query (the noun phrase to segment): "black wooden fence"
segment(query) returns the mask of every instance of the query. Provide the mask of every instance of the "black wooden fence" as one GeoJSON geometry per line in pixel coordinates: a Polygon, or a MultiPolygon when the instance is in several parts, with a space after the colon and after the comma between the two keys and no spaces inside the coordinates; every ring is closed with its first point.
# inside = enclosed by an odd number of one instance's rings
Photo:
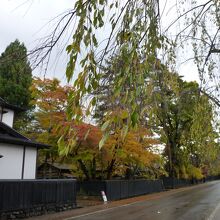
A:
{"type": "Polygon", "coordinates": [[[78,182],[78,187],[77,187],[79,194],[83,194],[91,196],[101,196],[100,191],[105,191],[108,200],[117,200],[132,197],[151,193],[156,192],[160,192],[164,190],[163,184],[162,180],[145,180],[141,179],[143,180],[117,180],[95,181],[88,181],[78,182]]]}
{"type": "Polygon", "coordinates": [[[106,191],[106,181],[97,180],[93,180],[91,181],[77,181],[77,193],[80,195],[95,196],[99,196],[101,195],[101,191],[106,191]]]}
{"type": "Polygon", "coordinates": [[[204,182],[209,181],[219,180],[220,179],[220,175],[215,175],[217,176],[209,176],[204,179],[204,182]]]}
{"type": "Polygon", "coordinates": [[[137,196],[143,195],[155,192],[160,192],[164,190],[162,180],[124,180],[120,181],[114,180],[109,180],[111,181],[106,181],[106,194],[108,199],[111,200],[115,200],[127,198],[137,196]]]}
{"type": "Polygon", "coordinates": [[[143,195],[156,192],[160,192],[169,189],[179,188],[201,183],[208,181],[216,180],[220,179],[220,176],[210,176],[205,179],[198,180],[194,179],[189,180],[187,179],[183,179],[169,178],[169,177],[158,180],[143,180],[145,179],[137,180],[116,180],[94,181],[85,181],[77,182],[77,190],[78,194],[92,196],[101,196],[101,191],[105,191],[108,200],[117,200],[136,196],[143,195]]]}
{"type": "Polygon", "coordinates": [[[165,189],[172,189],[182,187],[188,186],[192,184],[193,183],[192,180],[184,179],[180,179],[172,178],[166,177],[168,178],[163,178],[163,182],[165,189]]]}
{"type": "Polygon", "coordinates": [[[37,208],[41,208],[45,210],[49,207],[55,210],[65,205],[69,205],[72,207],[76,207],[76,180],[0,180],[0,214],[7,212],[18,210],[24,210],[28,211],[37,208]]]}
{"type": "Polygon", "coordinates": [[[208,177],[201,179],[197,180],[199,179],[180,179],[168,177],[167,178],[163,178],[163,182],[165,190],[166,189],[173,189],[183,187],[189,186],[191,185],[203,183],[209,181],[219,180],[220,178],[220,176],[208,176],[208,177]]]}

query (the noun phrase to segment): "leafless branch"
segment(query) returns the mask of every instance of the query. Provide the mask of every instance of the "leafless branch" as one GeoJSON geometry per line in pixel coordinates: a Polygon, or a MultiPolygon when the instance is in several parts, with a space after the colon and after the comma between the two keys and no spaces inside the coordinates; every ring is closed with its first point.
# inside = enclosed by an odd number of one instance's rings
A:
{"type": "MultiPolygon", "coordinates": [[[[190,9],[182,14],[176,19],[166,28],[165,32],[167,32],[170,28],[172,26],[179,20],[186,15],[191,12],[199,8],[202,8],[199,14],[201,14],[206,6],[213,1],[211,0],[209,0],[209,1],[203,4],[199,5],[196,6],[190,9]]],[[[198,14],[197,16],[199,16],[198,14]]]]}
{"type": "Polygon", "coordinates": [[[42,45],[32,50],[28,55],[33,59],[34,59],[35,68],[39,66],[40,64],[44,63],[45,60],[47,60],[47,65],[50,58],[51,53],[54,47],[58,42],[68,28],[68,27],[72,21],[76,12],[75,10],[72,10],[68,12],[63,16],[62,17],[56,25],[52,33],[47,37],[45,39],[41,44],[42,45]],[[59,32],[58,29],[60,28],[61,24],[67,17],[68,19],[65,23],[65,24],[61,29],[59,32]]]}
{"type": "Polygon", "coordinates": [[[214,47],[214,43],[218,34],[218,33],[220,29],[219,27],[215,34],[211,42],[210,50],[209,51],[205,59],[202,70],[204,71],[204,69],[207,63],[210,56],[213,52],[212,53],[213,49],[215,52],[216,50],[214,47]]]}
{"type": "Polygon", "coordinates": [[[207,99],[209,99],[215,104],[219,107],[220,107],[220,100],[219,100],[215,97],[205,91],[201,89],[200,88],[200,92],[206,96],[209,98],[207,99]]]}

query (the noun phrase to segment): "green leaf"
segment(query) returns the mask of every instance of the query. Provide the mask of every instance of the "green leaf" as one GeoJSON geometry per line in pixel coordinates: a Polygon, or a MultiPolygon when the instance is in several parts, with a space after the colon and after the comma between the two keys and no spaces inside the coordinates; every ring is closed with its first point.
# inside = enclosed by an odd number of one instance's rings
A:
{"type": "Polygon", "coordinates": [[[57,141],[58,147],[59,155],[64,156],[62,155],[66,155],[66,148],[65,150],[66,145],[64,139],[64,138],[65,137],[61,136],[58,141],[58,143],[57,141]]]}
{"type": "Polygon", "coordinates": [[[70,53],[72,51],[73,47],[72,45],[68,45],[66,48],[67,53],[70,53]]]}
{"type": "Polygon", "coordinates": [[[95,106],[96,102],[96,97],[93,97],[92,101],[91,102],[92,106],[95,106]]]}
{"type": "Polygon", "coordinates": [[[116,153],[118,158],[122,159],[126,159],[127,155],[124,151],[123,149],[118,149],[116,153]]]}
{"type": "Polygon", "coordinates": [[[123,110],[121,114],[121,119],[125,119],[128,118],[129,114],[127,110],[123,110]]]}
{"type": "Polygon", "coordinates": [[[89,128],[84,137],[84,140],[86,140],[90,132],[90,130],[89,128]]]}
{"type": "Polygon", "coordinates": [[[94,33],[92,36],[93,43],[96,48],[98,45],[97,39],[96,38],[94,33]]]}
{"type": "Polygon", "coordinates": [[[131,116],[132,127],[133,126],[134,128],[136,124],[137,124],[138,120],[138,114],[135,110],[131,116]]]}
{"type": "Polygon", "coordinates": [[[105,131],[109,125],[111,121],[109,120],[108,120],[102,125],[101,130],[101,131],[105,131]]]}
{"type": "Polygon", "coordinates": [[[101,150],[101,149],[105,143],[109,136],[109,135],[107,132],[102,138],[100,142],[99,143],[99,150],[101,150]]]}
{"type": "Polygon", "coordinates": [[[122,130],[122,138],[123,142],[124,140],[127,135],[129,126],[127,125],[125,125],[122,130]]]}

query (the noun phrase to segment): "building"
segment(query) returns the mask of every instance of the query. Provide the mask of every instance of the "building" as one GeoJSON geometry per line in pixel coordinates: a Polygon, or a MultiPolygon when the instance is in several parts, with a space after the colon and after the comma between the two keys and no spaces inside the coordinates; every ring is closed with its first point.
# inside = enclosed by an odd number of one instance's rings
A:
{"type": "Polygon", "coordinates": [[[13,127],[14,115],[16,113],[24,111],[25,110],[21,108],[10,104],[5,101],[0,97],[0,122],[2,122],[6,124],[11,127],[13,127]]]}
{"type": "Polygon", "coordinates": [[[14,115],[18,112],[24,110],[16,106],[9,104],[0,97],[0,179],[35,179],[36,175],[36,170],[37,152],[39,148],[44,148],[49,146],[39,143],[35,142],[22,135],[13,129],[14,115]]]}
{"type": "Polygon", "coordinates": [[[71,178],[76,178],[72,175],[71,170],[72,172],[72,166],[69,164],[59,163],[55,162],[51,163],[49,162],[45,162],[38,166],[37,171],[37,178],[44,179],[54,179],[71,178]]]}

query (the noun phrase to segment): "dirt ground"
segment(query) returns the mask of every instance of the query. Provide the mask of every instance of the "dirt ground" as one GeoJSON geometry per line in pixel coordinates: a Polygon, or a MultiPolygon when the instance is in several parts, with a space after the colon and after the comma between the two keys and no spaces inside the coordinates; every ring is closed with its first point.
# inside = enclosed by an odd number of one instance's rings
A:
{"type": "Polygon", "coordinates": [[[101,196],[100,197],[94,196],[77,196],[77,207],[81,208],[93,206],[99,205],[104,203],[103,202],[101,196]]]}

